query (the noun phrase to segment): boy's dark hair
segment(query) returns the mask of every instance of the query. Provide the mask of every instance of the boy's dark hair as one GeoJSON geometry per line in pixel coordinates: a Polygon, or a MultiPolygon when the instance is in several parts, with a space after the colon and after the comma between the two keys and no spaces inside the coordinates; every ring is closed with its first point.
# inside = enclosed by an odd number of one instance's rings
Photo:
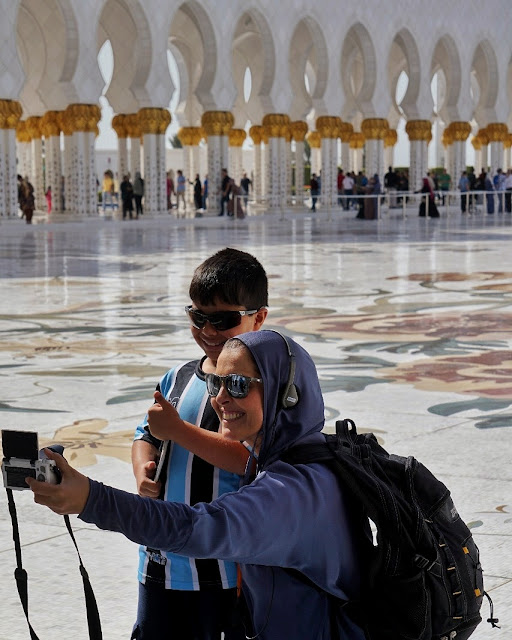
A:
{"type": "Polygon", "coordinates": [[[190,298],[195,304],[207,306],[220,302],[232,305],[242,306],[248,309],[258,309],[264,306],[268,306],[268,282],[266,272],[258,260],[252,255],[242,251],[231,248],[225,248],[207,259],[195,269],[189,289],[190,298]]]}

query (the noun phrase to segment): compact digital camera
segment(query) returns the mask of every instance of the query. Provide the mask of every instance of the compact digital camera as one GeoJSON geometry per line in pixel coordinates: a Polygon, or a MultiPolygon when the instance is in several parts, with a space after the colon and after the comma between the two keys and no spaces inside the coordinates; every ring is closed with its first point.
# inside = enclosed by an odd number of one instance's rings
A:
{"type": "Polygon", "coordinates": [[[32,477],[38,480],[52,484],[58,484],[60,480],[60,474],[54,461],[47,458],[43,451],[38,450],[38,434],[34,432],[26,432],[10,430],[2,430],[2,444],[3,452],[2,471],[5,487],[14,490],[24,490],[29,488],[25,481],[26,477],[32,477]]]}

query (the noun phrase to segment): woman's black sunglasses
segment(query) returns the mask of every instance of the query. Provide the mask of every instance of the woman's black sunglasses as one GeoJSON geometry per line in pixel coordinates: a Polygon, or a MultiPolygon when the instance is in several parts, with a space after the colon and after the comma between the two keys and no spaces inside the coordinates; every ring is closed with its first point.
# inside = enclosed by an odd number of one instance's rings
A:
{"type": "Polygon", "coordinates": [[[243,316],[249,316],[257,313],[260,309],[247,310],[221,311],[211,314],[205,314],[195,309],[191,305],[184,308],[189,317],[194,327],[198,329],[202,329],[208,321],[217,331],[225,331],[231,329],[240,325],[243,316]]]}
{"type": "Polygon", "coordinates": [[[207,373],[205,376],[207,391],[210,396],[217,396],[219,393],[222,385],[224,385],[229,395],[236,399],[241,399],[247,397],[252,382],[262,383],[262,379],[258,378],[250,377],[239,374],[232,373],[225,376],[221,376],[211,373],[207,373]]]}

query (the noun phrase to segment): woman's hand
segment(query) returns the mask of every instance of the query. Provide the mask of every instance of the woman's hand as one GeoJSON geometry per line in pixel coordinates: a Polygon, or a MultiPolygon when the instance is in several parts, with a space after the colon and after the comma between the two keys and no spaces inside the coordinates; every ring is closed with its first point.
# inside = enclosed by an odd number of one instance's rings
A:
{"type": "Polygon", "coordinates": [[[61,475],[61,479],[60,483],[56,485],[38,481],[33,478],[27,478],[26,481],[33,493],[35,502],[49,507],[51,510],[60,515],[71,514],[78,514],[83,511],[89,495],[89,479],[71,467],[63,457],[49,449],[44,449],[45,453],[48,458],[55,461],[61,475]]]}

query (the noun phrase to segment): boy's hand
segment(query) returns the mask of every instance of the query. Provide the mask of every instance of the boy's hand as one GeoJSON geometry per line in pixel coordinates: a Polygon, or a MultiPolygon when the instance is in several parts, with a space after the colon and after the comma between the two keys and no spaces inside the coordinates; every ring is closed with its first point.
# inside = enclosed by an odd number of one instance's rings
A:
{"type": "Polygon", "coordinates": [[[182,425],[183,422],[174,406],[165,399],[165,398],[158,389],[154,394],[155,403],[149,408],[147,418],[151,434],[160,440],[173,440],[174,430],[182,425]]]}
{"type": "Polygon", "coordinates": [[[48,506],[51,510],[60,515],[71,514],[78,514],[82,512],[86,504],[89,493],[89,482],[88,478],[71,467],[63,457],[49,449],[45,449],[45,453],[48,458],[55,461],[61,474],[61,483],[56,485],[38,481],[33,478],[28,478],[25,480],[34,494],[34,500],[36,503],[48,506]]]}
{"type": "Polygon", "coordinates": [[[154,498],[159,498],[161,487],[161,482],[156,482],[152,479],[154,478],[157,466],[155,461],[148,461],[141,467],[136,475],[137,491],[140,496],[154,498]]]}

